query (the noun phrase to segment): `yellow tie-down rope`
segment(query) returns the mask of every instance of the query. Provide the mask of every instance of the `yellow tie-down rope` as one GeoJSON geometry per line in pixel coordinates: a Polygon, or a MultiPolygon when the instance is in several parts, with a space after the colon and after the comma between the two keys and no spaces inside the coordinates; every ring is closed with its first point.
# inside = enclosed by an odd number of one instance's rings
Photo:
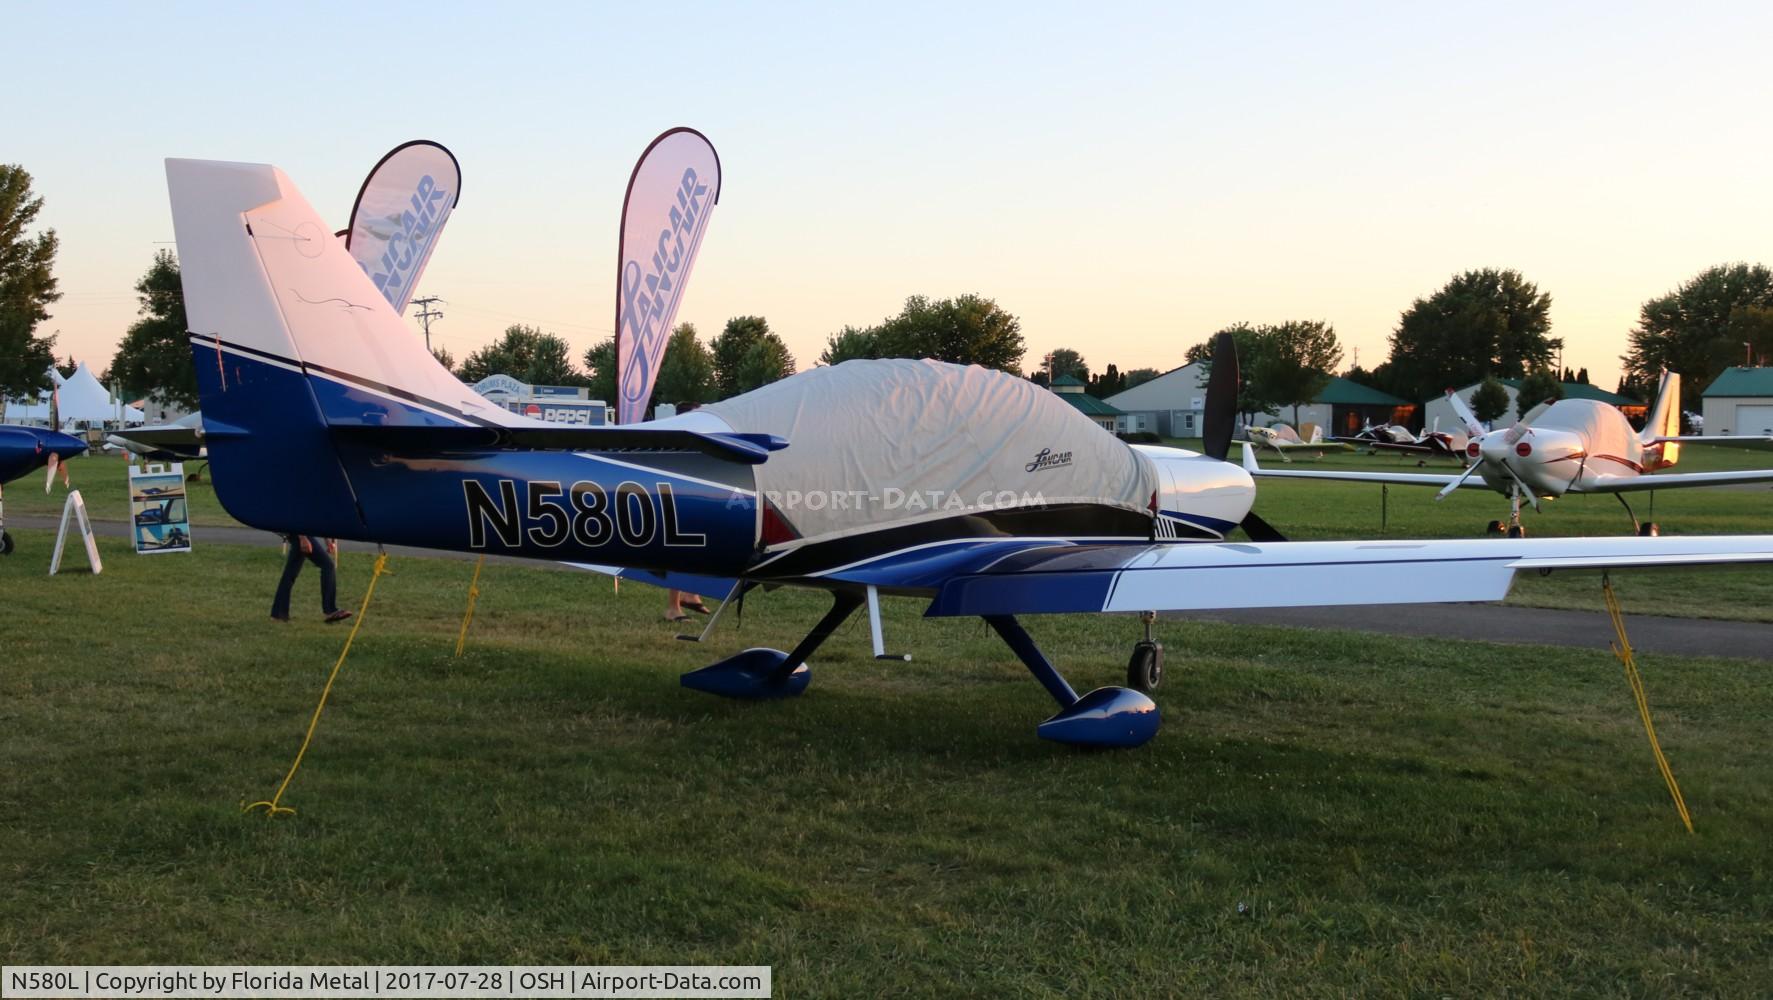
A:
{"type": "Polygon", "coordinates": [[[477,598],[480,593],[477,584],[484,561],[484,553],[477,560],[468,594],[468,599],[455,650],[455,656],[460,657],[464,649],[466,636],[473,617],[477,598]]]}
{"type": "Polygon", "coordinates": [[[353,641],[364,619],[377,581],[385,571],[388,556],[384,552],[379,554],[374,565],[372,578],[366,590],[358,613],[342,650],[326,682],[297,755],[289,771],[271,800],[255,802],[243,807],[243,813],[263,805],[268,818],[283,814],[294,814],[297,810],[279,805],[282,796],[299,768],[312,739],[332,686],[347,657],[353,641]]]}
{"type": "Polygon", "coordinates": [[[1622,611],[1608,575],[1603,574],[1603,593],[1617,639],[1611,649],[1622,664],[1635,700],[1659,769],[1664,778],[1681,819],[1690,834],[1694,832],[1692,821],[1673,773],[1660,745],[1655,731],[1643,686],[1626,633],[1622,611]]]}

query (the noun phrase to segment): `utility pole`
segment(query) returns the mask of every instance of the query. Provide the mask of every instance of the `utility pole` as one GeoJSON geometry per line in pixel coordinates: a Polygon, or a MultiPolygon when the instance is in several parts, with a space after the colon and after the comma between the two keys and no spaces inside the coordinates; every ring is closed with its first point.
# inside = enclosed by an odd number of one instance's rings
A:
{"type": "Polygon", "coordinates": [[[427,351],[431,350],[429,331],[430,324],[433,319],[439,319],[445,316],[443,312],[430,308],[433,304],[446,302],[440,298],[432,295],[427,297],[414,299],[413,303],[421,306],[423,310],[415,315],[422,325],[426,341],[427,351]]]}

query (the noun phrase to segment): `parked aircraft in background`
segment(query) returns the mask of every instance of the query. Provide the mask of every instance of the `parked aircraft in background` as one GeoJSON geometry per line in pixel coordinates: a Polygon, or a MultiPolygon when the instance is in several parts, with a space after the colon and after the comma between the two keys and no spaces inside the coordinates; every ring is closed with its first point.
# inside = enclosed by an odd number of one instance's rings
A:
{"type": "Polygon", "coordinates": [[[203,428],[201,412],[194,412],[175,421],[165,424],[129,428],[106,435],[107,445],[121,448],[145,459],[163,461],[182,461],[198,459],[206,456],[202,440],[203,428]]]}
{"type": "Polygon", "coordinates": [[[1469,437],[1466,433],[1446,433],[1438,431],[1438,420],[1436,426],[1416,436],[1400,425],[1365,426],[1360,433],[1352,436],[1331,438],[1333,440],[1366,449],[1370,452],[1386,451],[1429,456],[1446,456],[1464,465],[1469,437]]]}
{"type": "Polygon", "coordinates": [[[1239,377],[1230,335],[1220,336],[1207,399],[1205,453],[1124,444],[1053,394],[1012,374],[936,362],[886,358],[817,368],[668,420],[610,427],[565,427],[522,418],[480,397],[434,361],[283,173],[268,165],[168,160],[168,180],[215,492],[231,515],[250,525],[331,537],[617,566],[828,591],[832,608],[791,651],[751,648],[682,677],[683,686],[732,697],[767,698],[801,694],[810,680],[809,656],[874,592],[925,598],[930,616],[981,616],[1060,705],[1036,732],[1059,743],[1135,747],[1157,733],[1160,711],[1146,692],[1161,678],[1161,649],[1148,640],[1135,645],[1127,688],[1107,685],[1079,697],[1019,623],[1018,614],[1319,605],[1344,599],[1404,603],[1500,600],[1517,571],[1773,561],[1773,536],[1479,541],[1287,542],[1251,511],[1255,484],[1242,468],[1227,462],[1239,377]],[[1224,543],[1240,525],[1256,542],[1224,543]]]}
{"type": "Polygon", "coordinates": [[[1328,450],[1347,451],[1349,446],[1338,442],[1326,441],[1319,426],[1307,423],[1303,425],[1304,435],[1287,424],[1274,424],[1266,427],[1246,426],[1245,431],[1251,443],[1274,449],[1287,462],[1292,462],[1288,452],[1307,451],[1321,457],[1328,450]]]}
{"type": "MultiPolygon", "coordinates": [[[[0,425],[0,490],[7,483],[18,479],[40,467],[47,467],[46,490],[60,463],[87,452],[85,443],[70,435],[50,429],[13,425],[0,425]]],[[[13,538],[4,530],[4,503],[0,501],[0,555],[10,555],[14,548],[13,538]]],[[[67,474],[66,469],[61,469],[65,482],[67,474]]]]}
{"type": "Polygon", "coordinates": [[[1773,439],[1762,436],[1699,436],[1679,434],[1680,375],[1664,371],[1658,396],[1642,433],[1634,431],[1621,410],[1600,401],[1570,398],[1533,408],[1513,427],[1485,433],[1464,400],[1449,391],[1449,400],[1472,434],[1465,451],[1471,463],[1460,476],[1331,470],[1293,471],[1260,468],[1252,448],[1244,452],[1244,469],[1257,477],[1327,479],[1439,487],[1438,500],[1459,488],[1488,488],[1511,498],[1508,522],[1491,521],[1488,531],[1521,538],[1520,509],[1523,498],[1538,510],[1542,499],[1555,499],[1566,494],[1616,494],[1639,535],[1659,534],[1655,522],[1640,523],[1623,495],[1627,492],[1773,481],[1773,469],[1694,473],[1652,473],[1676,465],[1682,444],[1767,446],[1773,439]]]}

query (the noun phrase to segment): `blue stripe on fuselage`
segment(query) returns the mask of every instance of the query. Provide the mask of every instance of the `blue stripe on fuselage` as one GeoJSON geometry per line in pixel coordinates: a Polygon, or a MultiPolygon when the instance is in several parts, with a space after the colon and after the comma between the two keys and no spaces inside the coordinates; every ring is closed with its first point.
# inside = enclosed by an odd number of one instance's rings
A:
{"type": "Polygon", "coordinates": [[[587,454],[550,451],[484,451],[391,454],[386,448],[340,443],[328,430],[326,414],[337,424],[462,425],[370,389],[352,386],[228,349],[193,341],[193,348],[217,494],[231,516],[260,528],[411,546],[738,576],[751,559],[757,535],[754,495],[670,471],[673,454],[623,452],[618,463],[587,454]]]}

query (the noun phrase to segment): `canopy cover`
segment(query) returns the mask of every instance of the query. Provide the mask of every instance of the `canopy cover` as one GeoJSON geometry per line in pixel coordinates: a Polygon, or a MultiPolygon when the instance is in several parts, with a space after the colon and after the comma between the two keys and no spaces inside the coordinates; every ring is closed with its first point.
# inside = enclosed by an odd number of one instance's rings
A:
{"type": "Polygon", "coordinates": [[[768,433],[787,438],[790,446],[756,468],[758,488],[804,538],[833,537],[904,523],[1021,506],[1083,502],[1146,511],[1157,481],[1148,461],[1050,391],[1020,377],[985,368],[923,360],[856,360],[815,369],[701,409],[738,431],[768,433]]]}

